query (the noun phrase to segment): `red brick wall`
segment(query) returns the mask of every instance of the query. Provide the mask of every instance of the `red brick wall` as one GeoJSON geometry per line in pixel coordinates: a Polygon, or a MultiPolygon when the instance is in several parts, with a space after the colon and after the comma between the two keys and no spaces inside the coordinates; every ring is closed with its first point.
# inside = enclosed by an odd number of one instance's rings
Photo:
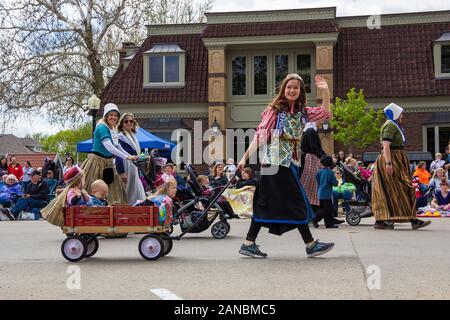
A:
{"type": "MultiPolygon", "coordinates": [[[[405,150],[410,151],[422,151],[423,146],[422,127],[423,123],[430,119],[433,113],[431,112],[422,113],[406,112],[403,117],[402,125],[405,130],[406,138],[407,142],[405,150]]],[[[354,150],[354,156],[360,159],[363,152],[373,152],[380,151],[380,143],[378,139],[371,145],[363,150],[354,150]]],[[[337,153],[341,150],[344,150],[347,155],[348,151],[340,142],[335,141],[335,153],[337,153]]]]}

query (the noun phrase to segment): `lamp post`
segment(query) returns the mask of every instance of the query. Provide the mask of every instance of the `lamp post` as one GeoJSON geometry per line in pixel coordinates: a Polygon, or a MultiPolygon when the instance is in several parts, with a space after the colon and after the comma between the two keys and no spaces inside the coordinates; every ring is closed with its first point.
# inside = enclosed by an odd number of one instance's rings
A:
{"type": "Polygon", "coordinates": [[[324,121],[322,124],[322,127],[324,131],[328,131],[329,129],[329,123],[328,121],[324,121]]]}
{"type": "Polygon", "coordinates": [[[96,131],[95,130],[96,124],[96,118],[98,111],[100,107],[101,100],[94,94],[88,99],[88,106],[91,114],[93,118],[93,123],[92,132],[96,131]]]}
{"type": "Polygon", "coordinates": [[[219,122],[218,124],[216,117],[214,120],[214,121],[211,126],[212,129],[215,134],[219,132],[220,128],[219,122]]]}

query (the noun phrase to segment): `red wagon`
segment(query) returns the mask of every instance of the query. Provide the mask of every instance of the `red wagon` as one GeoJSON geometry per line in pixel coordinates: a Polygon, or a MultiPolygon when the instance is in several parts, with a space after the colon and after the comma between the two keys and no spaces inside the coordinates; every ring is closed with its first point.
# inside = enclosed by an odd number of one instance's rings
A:
{"type": "Polygon", "coordinates": [[[167,254],[171,251],[173,245],[172,240],[167,233],[171,226],[171,217],[167,218],[163,223],[160,223],[159,216],[159,208],[155,206],[145,206],[137,207],[121,205],[122,206],[92,207],[75,206],[66,209],[65,216],[65,224],[63,229],[67,237],[63,242],[61,248],[62,255],[69,261],[76,262],[84,258],[92,257],[97,252],[99,245],[97,237],[101,234],[125,234],[129,233],[146,234],[140,241],[138,246],[139,252],[144,259],[149,260],[155,260],[167,254]]]}

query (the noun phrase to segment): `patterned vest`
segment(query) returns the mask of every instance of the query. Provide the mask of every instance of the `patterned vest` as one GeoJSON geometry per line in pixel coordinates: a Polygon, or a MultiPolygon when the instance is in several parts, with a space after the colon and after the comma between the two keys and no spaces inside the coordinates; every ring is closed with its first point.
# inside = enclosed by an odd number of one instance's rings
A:
{"type": "Polygon", "coordinates": [[[277,125],[275,130],[275,134],[272,134],[271,140],[265,147],[262,164],[278,165],[286,167],[290,166],[291,162],[298,166],[300,157],[300,144],[303,126],[301,113],[297,113],[294,115],[285,112],[281,112],[278,114],[277,125]]]}

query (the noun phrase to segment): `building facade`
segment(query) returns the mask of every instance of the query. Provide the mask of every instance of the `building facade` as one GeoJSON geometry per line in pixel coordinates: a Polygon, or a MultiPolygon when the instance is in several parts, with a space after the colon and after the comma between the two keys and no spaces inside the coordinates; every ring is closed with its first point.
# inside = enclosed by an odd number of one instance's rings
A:
{"type": "MultiPolygon", "coordinates": [[[[217,124],[221,130],[255,128],[261,119],[260,114],[277,93],[277,86],[288,73],[297,73],[303,77],[307,86],[307,105],[320,105],[321,101],[314,84],[314,76],[319,73],[327,80],[333,97],[344,97],[351,88],[362,89],[370,106],[381,109],[392,101],[405,108],[405,123],[408,150],[419,151],[442,152],[450,139],[450,11],[428,12],[376,16],[336,17],[336,7],[326,8],[250,12],[206,13],[207,22],[202,24],[162,25],[148,25],[148,38],[139,47],[127,42],[121,50],[121,65],[103,92],[102,102],[115,102],[123,112],[132,112],[139,120],[141,126],[167,139],[173,130],[181,128],[193,131],[195,123],[200,123],[203,131],[217,124]]],[[[323,145],[327,152],[331,153],[342,147],[333,141],[331,131],[321,130],[323,145]]],[[[231,153],[229,147],[222,156],[237,160],[236,149],[231,153]]],[[[248,141],[226,142],[235,146],[248,144],[248,141]]],[[[378,142],[367,150],[380,149],[378,142]]]]}

